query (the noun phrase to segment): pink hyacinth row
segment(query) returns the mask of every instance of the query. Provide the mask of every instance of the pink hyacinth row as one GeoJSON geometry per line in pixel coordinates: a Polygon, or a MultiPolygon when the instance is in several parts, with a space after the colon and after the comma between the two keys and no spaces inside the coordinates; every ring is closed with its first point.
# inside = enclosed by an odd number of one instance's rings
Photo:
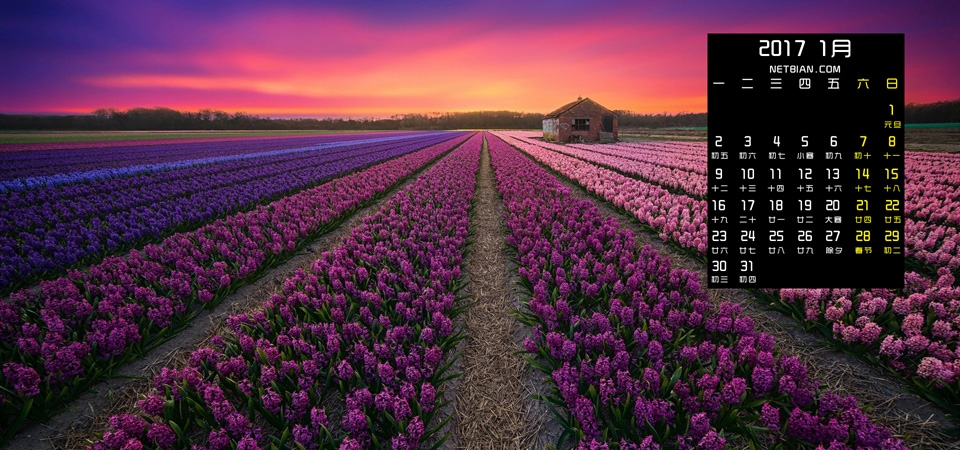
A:
{"type": "Polygon", "coordinates": [[[905,255],[929,266],[934,269],[944,266],[955,273],[960,273],[960,234],[956,225],[938,224],[922,220],[907,218],[904,224],[905,255]]]}
{"type": "MultiPolygon", "coordinates": [[[[610,155],[602,150],[606,145],[576,147],[576,145],[567,146],[542,142],[519,136],[513,135],[513,137],[528,144],[537,145],[549,150],[570,156],[608,168],[651,183],[681,191],[689,195],[700,198],[705,197],[707,193],[707,180],[704,174],[670,167],[657,163],[641,161],[617,155],[610,155]]],[[[503,133],[507,135],[511,133],[503,133]]]]}
{"type": "Polygon", "coordinates": [[[688,196],[674,194],[659,186],[637,180],[581,160],[546,149],[538,143],[534,144],[513,138],[506,134],[497,132],[496,134],[550,168],[582,185],[586,189],[618,207],[627,211],[641,222],[659,233],[660,238],[691,250],[702,255],[706,253],[707,236],[706,211],[706,201],[698,200],[688,196]]]}
{"type": "MultiPolygon", "coordinates": [[[[939,267],[947,267],[956,273],[960,270],[960,236],[957,231],[960,226],[960,155],[916,152],[906,154],[905,216],[905,233],[906,255],[920,263],[928,265],[933,273],[939,267]]],[[[597,156],[584,158],[584,151],[604,155],[611,155],[673,167],[671,162],[697,160],[682,168],[704,175],[693,184],[706,183],[706,143],[671,143],[649,142],[638,143],[557,145],[534,140],[540,134],[531,132],[497,132],[522,149],[537,147],[575,156],[598,165],[608,165],[626,172],[628,165],[597,156]]],[[[661,208],[655,208],[653,202],[647,207],[637,204],[631,209],[622,205],[634,204],[629,193],[607,188],[610,183],[624,181],[629,186],[636,183],[601,167],[589,168],[584,164],[572,164],[568,162],[565,166],[577,166],[578,176],[552,168],[582,184],[581,180],[590,183],[593,192],[602,198],[633,213],[640,221],[661,233],[661,238],[669,241],[680,242],[681,246],[695,249],[699,254],[705,254],[706,246],[692,245],[698,237],[705,243],[704,235],[698,233],[691,238],[683,231],[695,222],[698,226],[704,223],[703,219],[677,222],[667,219],[657,219],[661,208]],[[667,227],[665,231],[653,224],[662,222],[667,227]]],[[[678,187],[677,182],[654,182],[670,187],[678,187]]],[[[656,197],[658,202],[663,195],[644,193],[645,197],[656,197]]],[[[565,159],[552,157],[553,165],[565,159]]],[[[647,181],[662,177],[651,176],[647,181]]]]}
{"type": "Polygon", "coordinates": [[[700,174],[705,176],[707,172],[707,164],[703,155],[706,150],[706,145],[702,142],[647,141],[636,143],[620,142],[616,143],[596,145],[586,144],[571,144],[570,147],[578,148],[595,152],[629,159],[700,174]]]}
{"type": "Polygon", "coordinates": [[[935,270],[940,267],[947,267],[956,274],[960,274],[960,236],[957,231],[960,226],[960,155],[912,152],[907,154],[905,164],[907,180],[905,188],[905,199],[904,212],[906,216],[905,227],[906,255],[913,258],[935,270]]]}
{"type": "Polygon", "coordinates": [[[905,164],[911,174],[911,180],[922,181],[930,180],[936,183],[941,183],[956,186],[960,186],[960,166],[957,165],[958,155],[956,154],[929,152],[908,152],[905,164]]]}
{"type": "Polygon", "coordinates": [[[808,326],[817,327],[840,344],[893,370],[906,378],[914,380],[922,394],[960,417],[960,290],[955,279],[960,270],[960,235],[957,228],[960,223],[960,155],[910,152],[906,156],[905,221],[904,225],[907,263],[924,268],[927,273],[937,273],[934,277],[910,271],[905,273],[904,289],[894,291],[870,289],[857,290],[783,289],[775,299],[781,307],[808,326]]]}
{"type": "Polygon", "coordinates": [[[933,179],[926,177],[921,180],[915,180],[912,175],[919,170],[911,167],[912,158],[907,158],[907,170],[908,182],[905,187],[905,214],[918,220],[928,221],[937,224],[947,224],[955,227],[960,225],[960,186],[952,185],[942,180],[933,179]]]}
{"type": "Polygon", "coordinates": [[[782,289],[779,294],[782,301],[802,307],[807,321],[819,321],[834,331],[835,338],[849,344],[873,350],[888,358],[890,364],[908,375],[918,374],[929,380],[951,384],[960,380],[960,351],[957,346],[960,329],[960,289],[949,271],[942,269],[936,283],[911,271],[905,275],[905,289],[901,292],[883,289],[860,290],[842,289],[782,289]],[[927,366],[935,365],[941,369],[935,372],[917,369],[917,363],[929,358],[938,360],[926,362],[927,366]]]}

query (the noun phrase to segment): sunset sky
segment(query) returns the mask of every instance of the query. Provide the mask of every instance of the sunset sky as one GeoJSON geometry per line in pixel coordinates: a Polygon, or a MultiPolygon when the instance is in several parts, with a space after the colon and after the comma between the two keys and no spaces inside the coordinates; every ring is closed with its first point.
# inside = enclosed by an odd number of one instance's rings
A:
{"type": "Polygon", "coordinates": [[[4,1],[0,9],[0,113],[89,113],[98,108],[167,107],[188,112],[206,108],[276,117],[385,117],[393,114],[488,110],[506,110],[546,113],[582,94],[610,108],[646,113],[706,111],[706,33],[905,33],[905,92],[907,104],[960,99],[960,1],[843,1],[750,2],[658,2],[658,6],[645,6],[636,1],[445,1],[349,2],[216,0],[151,2],[131,1],[4,1]]]}

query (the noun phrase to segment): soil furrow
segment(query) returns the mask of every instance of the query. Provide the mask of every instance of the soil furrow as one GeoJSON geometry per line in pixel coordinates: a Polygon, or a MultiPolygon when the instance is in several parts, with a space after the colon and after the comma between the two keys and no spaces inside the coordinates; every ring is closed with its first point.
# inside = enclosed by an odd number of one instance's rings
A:
{"type": "Polygon", "coordinates": [[[468,282],[464,291],[471,304],[464,314],[464,326],[468,337],[463,343],[460,364],[461,375],[456,393],[451,448],[488,449],[516,449],[541,448],[536,433],[541,427],[537,416],[523,382],[527,364],[518,352],[521,348],[518,340],[520,325],[509,312],[518,306],[518,299],[512,287],[510,258],[505,251],[505,234],[501,202],[495,187],[489,152],[484,144],[481,159],[471,227],[472,247],[465,261],[468,282]]]}

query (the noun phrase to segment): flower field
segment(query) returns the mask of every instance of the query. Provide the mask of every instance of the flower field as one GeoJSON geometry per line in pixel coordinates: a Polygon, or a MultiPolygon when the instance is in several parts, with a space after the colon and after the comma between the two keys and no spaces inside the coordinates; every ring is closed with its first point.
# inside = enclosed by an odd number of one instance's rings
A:
{"type": "MultiPolygon", "coordinates": [[[[960,421],[960,290],[955,278],[960,274],[960,168],[960,155],[920,153],[908,153],[906,161],[905,226],[907,251],[904,290],[851,289],[847,290],[795,289],[756,293],[763,301],[792,316],[808,330],[818,331],[842,348],[898,373],[927,398],[945,408],[960,421]]],[[[631,215],[666,241],[702,258],[706,252],[706,202],[697,198],[700,184],[688,180],[706,181],[705,143],[650,143],[655,150],[644,156],[633,156],[623,152],[624,144],[563,147],[534,140],[531,133],[504,132],[499,134],[512,144],[546,166],[631,215]],[[674,159],[673,168],[664,164],[641,170],[634,163],[639,157],[648,160],[674,159]],[[673,179],[672,191],[656,183],[656,179],[673,179]],[[696,154],[701,156],[699,163],[690,157],[696,154]]]]}
{"type": "Polygon", "coordinates": [[[464,137],[447,136],[448,140],[386,162],[244,212],[234,214],[189,232],[174,234],[158,244],[150,244],[120,257],[111,257],[82,271],[71,271],[67,276],[41,282],[38,289],[25,289],[12,293],[0,306],[0,338],[3,342],[4,404],[2,419],[10,431],[28,417],[43,419],[98,380],[108,376],[116,365],[146,351],[149,347],[188,322],[200,307],[214,303],[249,277],[297,249],[299,243],[335,223],[339,216],[371,199],[462,141],[464,137]]]}
{"type": "Polygon", "coordinates": [[[209,220],[318,183],[323,180],[445,139],[443,135],[400,139],[392,138],[369,139],[357,145],[328,145],[198,159],[159,164],[136,165],[119,169],[100,169],[61,176],[20,178],[9,182],[0,209],[0,263],[4,269],[0,273],[0,291],[7,290],[19,283],[32,281],[47,273],[58,272],[82,262],[89,262],[144,241],[153,240],[183,229],[191,229],[209,220]]]}
{"type": "Polygon", "coordinates": [[[773,337],[755,331],[752,320],[731,303],[710,304],[694,273],[670,269],[670,262],[649,247],[637,250],[632,233],[621,230],[587,201],[576,201],[551,175],[501,141],[489,146],[509,217],[509,244],[516,249],[521,279],[531,294],[527,310],[520,319],[532,327],[532,337],[525,342],[525,350],[538,357],[534,366],[550,374],[555,384],[546,400],[564,411],[559,413],[567,434],[582,448],[605,448],[610,441],[622,448],[724,448],[730,435],[756,446],[777,444],[801,448],[799,441],[821,446],[843,441],[852,447],[905,448],[889,432],[867,420],[854,399],[817,391],[817,384],[794,357],[773,354],[773,337]]]}
{"type": "Polygon", "coordinates": [[[220,157],[234,157],[253,153],[309,147],[317,147],[330,143],[344,144],[354,141],[403,136],[410,133],[379,133],[375,134],[317,136],[301,138],[211,138],[160,140],[147,144],[135,141],[77,142],[67,146],[63,143],[6,144],[0,147],[5,152],[4,161],[8,162],[0,171],[0,180],[7,181],[22,178],[50,176],[113,168],[126,168],[130,166],[175,162],[192,159],[220,157]],[[74,150],[65,153],[64,149],[74,150]],[[79,151],[86,149],[95,151],[79,151]]]}
{"type": "MultiPolygon", "coordinates": [[[[505,311],[520,332],[508,337],[544,383],[534,402],[557,432],[549,444],[563,449],[910,448],[913,437],[900,435],[859,399],[827,390],[798,357],[776,350],[777,338],[762,331],[742,305],[712,298],[698,272],[674,267],[670,258],[596,207],[605,202],[680,253],[706,260],[706,148],[702,142],[654,142],[567,146],[544,143],[528,132],[405,132],[238,139],[177,140],[172,143],[30,146],[0,151],[0,448],[20,441],[23,431],[77,406],[75,399],[195,323],[199,313],[233,299],[239,289],[271,274],[325,234],[341,235],[307,264],[290,271],[249,311],[229,316],[226,329],[198,347],[183,350],[183,361],[158,368],[126,413],[114,415],[83,444],[90,449],[232,449],[501,448],[496,444],[463,442],[452,432],[460,410],[491,411],[516,405],[458,404],[459,353],[464,340],[477,339],[460,316],[491,294],[471,291],[470,255],[477,227],[473,209],[478,195],[493,199],[503,220],[502,251],[513,263],[490,267],[517,281],[500,289],[518,294],[518,311],[505,311]],[[479,181],[484,167],[491,167],[489,187],[479,181]],[[562,185],[565,180],[583,188],[584,197],[562,185]]],[[[955,281],[960,272],[960,159],[958,155],[911,153],[907,157],[905,289],[775,290],[751,293],[823,338],[902,379],[945,412],[960,418],[960,289],[955,281]]]]}

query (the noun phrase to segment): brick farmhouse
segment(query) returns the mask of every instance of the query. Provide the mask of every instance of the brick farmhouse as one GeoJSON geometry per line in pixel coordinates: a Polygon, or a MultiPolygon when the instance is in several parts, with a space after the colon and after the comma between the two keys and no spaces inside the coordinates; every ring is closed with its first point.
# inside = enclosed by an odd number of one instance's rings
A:
{"type": "Polygon", "coordinates": [[[618,119],[615,113],[592,100],[588,98],[579,98],[575,101],[567,104],[544,116],[543,123],[543,136],[544,140],[566,143],[581,141],[585,142],[616,141],[618,137],[618,119]]]}

